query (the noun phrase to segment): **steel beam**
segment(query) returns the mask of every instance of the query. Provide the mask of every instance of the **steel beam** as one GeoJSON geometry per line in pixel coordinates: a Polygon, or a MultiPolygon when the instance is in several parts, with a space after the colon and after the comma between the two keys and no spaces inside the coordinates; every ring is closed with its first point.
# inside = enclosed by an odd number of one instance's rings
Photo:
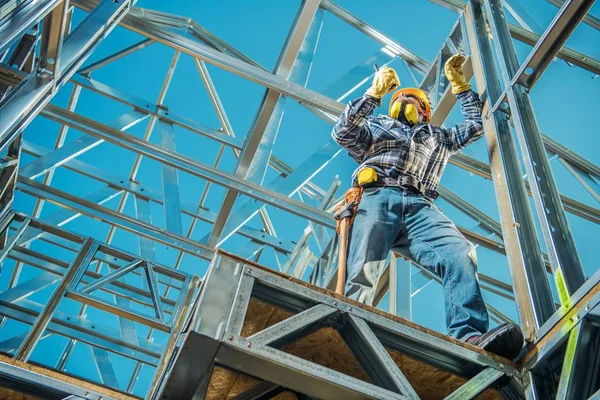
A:
{"type": "MultiPolygon", "coordinates": [[[[34,65],[33,60],[36,47],[39,37],[33,34],[25,34],[20,40],[11,54],[9,59],[5,62],[9,65],[28,74],[32,72],[34,65]]],[[[9,85],[5,83],[0,83],[0,100],[3,99],[9,89],[9,85]]]]}
{"type": "MultiPolygon", "coordinates": [[[[477,175],[485,178],[489,180],[493,180],[490,165],[484,163],[471,157],[459,153],[452,156],[449,160],[450,163],[477,175]]],[[[596,209],[574,199],[564,195],[561,195],[560,197],[566,211],[585,219],[596,223],[600,223],[600,210],[596,209]]],[[[530,185],[526,182],[525,187],[528,195],[532,196],[530,185]]]]}
{"type": "Polygon", "coordinates": [[[408,320],[412,320],[412,278],[411,274],[412,266],[410,262],[402,263],[393,252],[390,256],[391,258],[388,268],[388,273],[387,277],[389,289],[389,312],[394,315],[404,318],[408,320]]]}
{"type": "Polygon", "coordinates": [[[445,398],[445,400],[469,400],[475,398],[497,380],[504,375],[501,371],[491,368],[487,368],[466,383],[450,395],[445,398]]]}
{"type": "Polygon", "coordinates": [[[91,72],[101,68],[111,63],[149,46],[155,42],[150,39],[144,39],[136,43],[114,53],[80,69],[77,73],[86,76],[90,76],[91,72]]]}
{"type": "MultiPolygon", "coordinates": [[[[183,231],[181,217],[181,204],[179,190],[178,171],[173,167],[166,164],[162,164],[162,176],[164,203],[164,209],[166,225],[166,229],[171,232],[180,236],[183,236],[183,231]]],[[[172,124],[159,119],[160,146],[175,152],[175,137],[172,124]]]]}
{"type": "MultiPolygon", "coordinates": [[[[9,253],[11,259],[24,262],[34,267],[48,272],[55,275],[63,276],[66,269],[68,268],[68,264],[60,260],[33,252],[31,250],[18,247],[9,253]]],[[[143,306],[152,307],[152,302],[149,298],[149,293],[146,291],[122,282],[107,282],[101,289],[107,293],[136,303],[143,306]]],[[[96,280],[102,279],[102,275],[92,271],[87,271],[82,278],[82,284],[86,285],[96,280]]],[[[173,314],[176,307],[176,302],[162,296],[161,301],[163,303],[165,312],[169,314],[173,314]]]]}
{"type": "Polygon", "coordinates": [[[403,395],[408,399],[418,399],[419,396],[374,333],[365,320],[349,314],[347,324],[341,331],[342,336],[352,351],[358,359],[361,365],[374,383],[387,389],[403,395]]]}
{"type": "Polygon", "coordinates": [[[166,164],[172,165],[181,170],[237,191],[248,196],[309,219],[333,229],[335,225],[332,215],[298,201],[242,179],[231,174],[218,170],[187,157],[119,131],[102,124],[51,105],[46,108],[48,117],[77,129],[88,134],[133,151],[166,164]]]}
{"type": "Polygon", "coordinates": [[[54,312],[57,307],[59,302],[65,295],[68,287],[80,270],[85,269],[97,250],[99,245],[92,240],[88,238],[83,244],[79,252],[65,272],[65,274],[59,285],[55,288],[46,305],[34,323],[31,329],[15,353],[14,358],[21,361],[28,361],[33,349],[50,321],[54,312]]]}
{"type": "Polygon", "coordinates": [[[541,328],[535,341],[532,348],[524,355],[519,362],[520,365],[528,370],[542,363],[559,348],[560,345],[565,341],[572,330],[584,319],[591,313],[598,311],[597,307],[600,303],[600,271],[598,271],[590,278],[571,296],[569,304],[561,306],[541,328]]]}
{"type": "MultiPolygon", "coordinates": [[[[527,88],[531,88],[539,78],[543,72],[558,53],[560,49],[585,15],[594,2],[594,0],[568,0],[561,8],[526,59],[517,70],[512,70],[513,66],[508,63],[512,81],[520,84],[527,88]]],[[[510,52],[510,48],[506,48],[504,40],[504,44],[500,46],[495,46],[497,50],[501,47],[510,52]]],[[[497,32],[503,32],[504,29],[509,38],[508,26],[497,32]]],[[[502,11],[501,5],[495,11],[502,11]]],[[[512,54],[507,56],[512,58],[512,54]]]]}
{"type": "MultiPolygon", "coordinates": [[[[138,216],[142,221],[150,223],[150,219],[142,216],[150,214],[140,211],[139,207],[143,207],[140,203],[148,200],[163,206],[163,197],[161,193],[139,183],[129,181],[126,177],[115,175],[78,160],[71,160],[63,164],[65,168],[107,184],[106,195],[102,194],[87,199],[100,204],[104,201],[115,197],[118,193],[115,189],[127,191],[136,196],[136,205],[138,212],[143,213],[138,216]]],[[[287,240],[273,236],[259,230],[250,228],[241,228],[237,233],[252,240],[272,247],[285,253],[290,253],[293,248],[292,243],[287,240]]],[[[183,213],[192,217],[213,224],[217,214],[201,208],[195,207],[191,204],[183,202],[181,205],[183,213]]],[[[23,151],[28,154],[39,157],[49,153],[50,151],[42,147],[26,141],[23,146],[23,151]]],[[[59,215],[53,214],[51,222],[60,226],[74,219],[78,214],[67,210],[59,215]]],[[[149,254],[144,259],[152,259],[148,252],[143,254],[149,254]]]]}
{"type": "Polygon", "coordinates": [[[131,0],[126,0],[116,3],[111,0],[103,0],[80,24],[66,39],[62,47],[61,65],[56,76],[43,72],[34,75],[22,81],[0,104],[0,114],[4,115],[0,122],[0,151],[13,141],[25,128],[50,100],[58,88],[68,81],[75,71],[87,58],[104,36],[110,33],[113,29],[126,14],[131,0]]]}
{"type": "Polygon", "coordinates": [[[600,186],[596,180],[586,172],[572,165],[567,161],[559,157],[559,161],[584,188],[596,201],[600,203],[600,186]]]}
{"type": "Polygon", "coordinates": [[[206,246],[197,242],[182,237],[155,227],[151,225],[102,206],[90,202],[56,189],[25,178],[20,178],[17,188],[25,193],[61,204],[65,207],[74,209],[83,214],[97,218],[103,221],[143,236],[147,237],[171,247],[181,250],[198,257],[206,257],[203,253],[211,254],[212,250],[206,246]]]}
{"type": "MultiPolygon", "coordinates": [[[[596,29],[600,30],[600,19],[596,17],[589,12],[583,17],[582,21],[590,26],[595,28],[596,29]]],[[[560,8],[565,4],[565,0],[547,0],[547,1],[556,6],[560,8]]]]}
{"type": "MultiPolygon", "coordinates": [[[[591,56],[584,54],[565,46],[562,46],[556,55],[560,59],[596,74],[600,74],[600,61],[591,56]]],[[[537,42],[541,39],[540,35],[517,26],[513,24],[509,24],[509,28],[511,37],[531,46],[535,46],[537,42]]]]}
{"type": "MultiPolygon", "coordinates": [[[[20,167],[19,172],[20,175],[30,179],[35,179],[41,176],[103,143],[104,141],[88,136],[83,136],[79,138],[29,163],[20,167]]],[[[136,111],[132,111],[121,116],[114,121],[108,123],[107,125],[119,130],[126,130],[135,125],[147,117],[147,115],[136,111]]]]}
{"type": "Polygon", "coordinates": [[[38,1],[32,0],[28,0],[10,14],[10,18],[2,18],[0,21],[0,54],[3,54],[12,44],[16,40],[53,10],[62,0],[44,0],[38,1]]]}
{"type": "Polygon", "coordinates": [[[528,59],[519,70],[517,54],[509,34],[500,0],[491,0],[486,2],[491,30],[498,43],[495,47],[504,81],[507,86],[508,101],[522,152],[525,166],[531,187],[539,221],[555,278],[561,302],[567,302],[569,297],[585,280],[583,269],[564,211],[535,117],[529,96],[525,88],[513,83],[518,82],[530,87],[535,81],[573,30],[574,26],[562,26],[571,23],[575,25],[594,1],[570,1],[553,21],[536,47],[532,50],[528,59]],[[518,78],[526,65],[534,69],[524,83],[518,78]],[[548,60],[546,53],[550,56],[548,60]]]}
{"type": "MultiPolygon", "coordinates": [[[[177,50],[226,70],[290,97],[300,102],[332,114],[337,115],[343,111],[344,105],[287,80],[275,74],[270,73],[260,68],[218,51],[183,34],[166,30],[158,25],[149,23],[137,16],[129,15],[123,20],[123,26],[156,41],[167,45],[177,50]]],[[[74,5],[85,10],[91,9],[97,0],[73,0],[74,5]]]]}
{"type": "Polygon", "coordinates": [[[43,70],[48,70],[58,78],[58,71],[61,71],[60,65],[63,42],[63,39],[66,33],[67,17],[69,6],[69,0],[62,0],[52,11],[51,13],[44,18],[42,25],[42,29],[40,49],[39,60],[39,68],[43,70]]]}
{"type": "Polygon", "coordinates": [[[330,0],[322,0],[322,7],[329,11],[344,21],[348,23],[366,35],[374,39],[384,46],[390,51],[402,58],[410,65],[414,67],[418,71],[424,74],[427,72],[430,66],[428,62],[414,53],[404,47],[389,37],[347,11],[332,1],[330,0]]]}
{"type": "MultiPolygon", "coordinates": [[[[285,105],[285,98],[282,98],[279,92],[269,89],[265,94],[253,124],[246,138],[236,166],[235,175],[245,180],[261,185],[265,175],[272,150],[279,128],[285,105]]],[[[320,4],[320,0],[305,0],[302,4],[301,8],[293,25],[275,70],[276,75],[287,80],[292,74],[296,60],[311,27],[320,4]]],[[[205,243],[212,247],[217,246],[222,235],[238,195],[235,191],[227,190],[212,230],[205,243]]]]}
{"type": "MultiPolygon", "coordinates": [[[[578,66],[596,74],[600,74],[600,61],[565,46],[560,48],[556,56],[561,59],[570,63],[578,66]]],[[[531,46],[535,46],[542,37],[536,33],[520,27],[509,22],[510,33],[513,38],[518,40],[531,46]]],[[[461,0],[428,0],[460,14],[463,10],[466,4],[461,0]]],[[[551,2],[561,2],[561,7],[564,2],[563,0],[547,0],[551,2]]],[[[588,12],[587,17],[591,16],[588,12]]],[[[586,16],[583,20],[586,21],[586,16]]]]}
{"type": "MultiPolygon", "coordinates": [[[[48,325],[46,331],[51,333],[70,338],[79,342],[102,348],[109,349],[114,353],[143,363],[150,366],[156,366],[160,360],[161,347],[154,343],[139,339],[139,344],[134,344],[123,341],[119,336],[119,330],[84,319],[72,314],[56,311],[48,325]]],[[[44,306],[40,304],[23,298],[15,304],[9,303],[0,304],[0,315],[24,323],[33,324],[40,314],[44,306]]],[[[21,338],[18,343],[23,343],[21,338]]]]}
{"type": "MultiPolygon", "coordinates": [[[[332,140],[328,140],[325,144],[302,163],[290,174],[286,177],[280,176],[271,181],[266,187],[289,198],[299,191],[304,185],[324,168],[336,157],[344,150],[332,140]]],[[[232,235],[240,229],[258,212],[265,203],[261,201],[252,200],[248,200],[238,206],[228,222],[220,242],[216,243],[219,246],[232,235]]]]}
{"type": "MultiPolygon", "coordinates": [[[[540,278],[546,276],[544,263],[536,233],[533,218],[521,173],[515,144],[511,137],[506,114],[497,111],[484,120],[490,163],[493,173],[493,178],[503,231],[503,236],[512,277],[522,328],[528,340],[533,340],[538,329],[554,313],[554,304],[548,281],[540,278]]],[[[488,38],[481,3],[475,0],[471,0],[465,10],[466,27],[469,37],[473,61],[473,69],[480,92],[486,91],[491,102],[495,102],[501,92],[499,79],[495,69],[491,45],[488,38]]],[[[490,103],[487,101],[484,111],[490,103]]]]}

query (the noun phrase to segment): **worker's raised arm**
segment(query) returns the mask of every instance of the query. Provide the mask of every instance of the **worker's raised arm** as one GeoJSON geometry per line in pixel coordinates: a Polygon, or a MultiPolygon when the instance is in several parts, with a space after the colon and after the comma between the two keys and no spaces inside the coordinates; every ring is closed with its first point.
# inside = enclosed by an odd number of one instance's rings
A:
{"type": "Polygon", "coordinates": [[[482,104],[478,95],[473,90],[469,89],[456,95],[461,104],[461,111],[464,117],[464,121],[450,128],[442,128],[444,135],[443,141],[452,151],[456,152],[477,140],[484,135],[482,119],[482,104]]]}
{"type": "Polygon", "coordinates": [[[372,135],[368,123],[368,117],[372,115],[375,109],[380,103],[383,96],[401,84],[395,71],[391,68],[386,67],[381,69],[376,72],[372,85],[362,97],[350,102],[334,126],[332,133],[332,138],[343,147],[348,150],[349,154],[358,162],[362,162],[372,142],[372,135]]]}
{"type": "Polygon", "coordinates": [[[378,100],[365,94],[360,98],[350,102],[333,127],[332,137],[340,146],[344,147],[357,162],[362,162],[363,157],[370,146],[372,137],[368,124],[368,117],[373,114],[374,109],[378,106],[378,100]]]}
{"type": "Polygon", "coordinates": [[[472,143],[483,136],[482,109],[482,104],[477,93],[471,90],[471,86],[465,79],[462,66],[465,60],[465,56],[461,54],[456,54],[449,59],[445,65],[445,73],[452,87],[452,93],[456,95],[461,105],[461,111],[464,117],[464,121],[450,128],[442,128],[443,136],[442,141],[449,147],[451,151],[457,151],[472,143]]]}

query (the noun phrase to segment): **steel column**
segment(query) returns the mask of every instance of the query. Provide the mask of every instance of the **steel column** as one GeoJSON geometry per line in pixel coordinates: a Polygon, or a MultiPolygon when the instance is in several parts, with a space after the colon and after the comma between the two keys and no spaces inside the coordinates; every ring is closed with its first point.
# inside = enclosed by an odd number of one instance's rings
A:
{"type": "Polygon", "coordinates": [[[84,62],[104,36],[111,32],[112,30],[126,14],[131,0],[127,0],[117,3],[111,0],[105,0],[96,7],[66,39],[62,47],[61,65],[55,76],[44,72],[36,74],[21,82],[0,104],[0,114],[4,115],[0,122],[0,151],[13,141],[50,100],[58,88],[68,81],[78,67],[84,62]]]}
{"type": "MultiPolygon", "coordinates": [[[[503,231],[503,236],[512,277],[522,327],[527,340],[533,340],[538,329],[554,313],[554,303],[546,275],[544,263],[536,233],[533,218],[521,173],[515,144],[511,137],[506,115],[499,110],[483,118],[490,161],[503,231]]],[[[499,78],[495,70],[491,45],[488,38],[481,3],[476,0],[471,0],[465,10],[466,25],[471,47],[475,77],[480,91],[486,91],[490,100],[484,105],[484,114],[489,108],[489,102],[495,102],[500,94],[499,78]]]]}
{"type": "Polygon", "coordinates": [[[487,5],[490,27],[498,43],[495,47],[504,81],[507,86],[508,101],[524,159],[524,163],[533,193],[533,197],[546,246],[560,296],[562,302],[567,302],[569,297],[585,280],[583,269],[562,205],[538,127],[530,100],[525,88],[531,86],[556,53],[572,31],[579,20],[594,1],[572,1],[562,9],[562,13],[555,18],[538,44],[532,51],[528,59],[519,70],[516,52],[510,37],[500,0],[488,0],[487,5]],[[524,83],[519,80],[520,73],[528,66],[534,69],[524,83]],[[567,26],[570,21],[576,24],[567,26]],[[518,84],[527,85],[523,87],[518,84]]]}

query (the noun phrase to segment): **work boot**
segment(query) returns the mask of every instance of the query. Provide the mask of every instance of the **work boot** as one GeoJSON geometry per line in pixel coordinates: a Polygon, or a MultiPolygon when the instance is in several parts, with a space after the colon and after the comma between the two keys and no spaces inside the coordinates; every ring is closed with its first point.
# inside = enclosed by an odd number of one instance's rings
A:
{"type": "Polygon", "coordinates": [[[524,344],[524,337],[519,327],[510,323],[505,323],[481,335],[473,336],[466,341],[489,352],[499,355],[508,359],[513,360],[520,352],[524,344]]]}

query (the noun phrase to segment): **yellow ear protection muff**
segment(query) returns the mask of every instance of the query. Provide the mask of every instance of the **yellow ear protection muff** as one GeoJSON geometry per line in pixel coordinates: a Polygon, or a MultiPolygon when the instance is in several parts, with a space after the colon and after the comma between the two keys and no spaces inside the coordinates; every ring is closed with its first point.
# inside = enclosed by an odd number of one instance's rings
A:
{"type": "Polygon", "coordinates": [[[418,123],[418,111],[414,105],[406,103],[404,106],[401,102],[395,101],[401,96],[412,97],[417,99],[420,103],[423,109],[424,114],[424,122],[429,122],[431,117],[431,108],[426,93],[419,89],[415,88],[404,88],[396,91],[391,97],[388,115],[393,118],[395,118],[406,124],[411,125],[418,123]]]}
{"type": "Polygon", "coordinates": [[[412,104],[405,102],[395,101],[390,110],[390,117],[398,119],[402,123],[406,125],[412,126],[418,123],[418,119],[419,113],[417,108],[412,104]]]}

